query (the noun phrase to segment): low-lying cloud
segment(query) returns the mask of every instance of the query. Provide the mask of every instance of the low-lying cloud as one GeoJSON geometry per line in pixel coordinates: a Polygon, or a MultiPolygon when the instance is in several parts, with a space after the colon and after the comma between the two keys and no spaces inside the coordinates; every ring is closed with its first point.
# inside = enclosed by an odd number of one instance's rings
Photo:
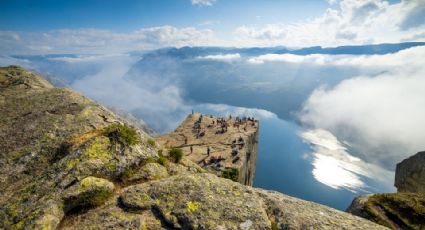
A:
{"type": "Polygon", "coordinates": [[[374,76],[360,76],[346,80],[331,89],[324,87],[316,89],[305,103],[299,118],[305,125],[318,129],[328,130],[339,139],[347,143],[356,150],[355,154],[366,161],[380,165],[390,170],[394,170],[397,162],[417,152],[425,149],[425,120],[425,67],[422,62],[425,56],[425,48],[418,47],[390,55],[348,58],[343,62],[367,66],[383,66],[381,74],[374,76]]]}
{"type": "Polygon", "coordinates": [[[230,62],[235,61],[240,59],[241,57],[239,53],[234,53],[236,54],[225,54],[211,55],[201,56],[196,59],[203,60],[208,60],[219,61],[230,62]]]}
{"type": "Polygon", "coordinates": [[[406,64],[418,66],[422,62],[425,57],[425,47],[421,47],[420,46],[399,51],[398,53],[393,54],[393,53],[382,55],[339,55],[317,54],[304,55],[288,54],[266,54],[249,58],[246,62],[253,64],[263,64],[267,62],[280,62],[300,64],[320,65],[335,66],[351,66],[365,68],[373,67],[392,68],[405,66],[406,64]],[[409,63],[405,62],[409,59],[409,63]]]}
{"type": "Polygon", "coordinates": [[[224,104],[212,104],[206,103],[208,104],[200,104],[193,107],[197,110],[209,112],[207,111],[210,111],[216,114],[220,114],[217,116],[230,116],[228,115],[244,117],[242,116],[249,117],[255,117],[256,119],[260,119],[258,118],[264,119],[277,118],[276,114],[266,110],[254,108],[251,108],[232,106],[224,104]]]}
{"type": "MultiPolygon", "coordinates": [[[[86,56],[82,59],[78,59],[78,61],[93,62],[96,60],[97,64],[101,64],[102,67],[100,71],[93,75],[85,76],[75,81],[71,85],[72,88],[97,101],[107,106],[126,111],[131,113],[144,121],[157,132],[161,133],[175,128],[190,111],[190,106],[181,98],[181,89],[175,85],[171,84],[167,84],[160,87],[155,86],[163,83],[154,84],[156,80],[161,78],[151,78],[149,84],[142,86],[136,84],[124,78],[130,68],[139,58],[127,55],[119,55],[107,56],[94,56],[92,57],[86,56]]],[[[65,59],[64,61],[69,61],[74,62],[74,59],[65,59]]]]}

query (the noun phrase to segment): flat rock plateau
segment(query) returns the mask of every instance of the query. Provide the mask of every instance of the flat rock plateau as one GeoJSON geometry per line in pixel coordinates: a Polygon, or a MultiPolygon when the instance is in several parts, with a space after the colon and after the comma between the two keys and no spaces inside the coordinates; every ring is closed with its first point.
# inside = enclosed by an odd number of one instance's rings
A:
{"type": "Polygon", "coordinates": [[[236,181],[246,185],[252,185],[255,172],[259,127],[259,121],[253,118],[241,117],[216,117],[198,113],[194,113],[189,115],[175,131],[165,135],[160,136],[156,139],[159,144],[166,147],[177,147],[182,149],[186,157],[205,169],[220,176],[230,177],[236,181]],[[232,171],[235,175],[229,175],[232,171]]]}

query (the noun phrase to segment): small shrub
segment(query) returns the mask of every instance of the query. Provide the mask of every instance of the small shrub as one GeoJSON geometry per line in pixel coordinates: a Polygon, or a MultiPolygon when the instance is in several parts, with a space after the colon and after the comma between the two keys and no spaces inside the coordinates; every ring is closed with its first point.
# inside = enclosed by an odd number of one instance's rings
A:
{"type": "Polygon", "coordinates": [[[158,151],[158,155],[161,156],[163,156],[163,149],[159,149],[158,151]]]}
{"type": "Polygon", "coordinates": [[[237,182],[239,178],[239,170],[235,168],[227,168],[222,170],[222,177],[233,180],[233,181],[237,182]]]}
{"type": "Polygon", "coordinates": [[[157,161],[158,163],[164,166],[167,166],[168,164],[168,159],[165,157],[161,155],[160,155],[157,161]]]}
{"type": "Polygon", "coordinates": [[[150,138],[147,140],[148,145],[154,147],[156,146],[156,143],[154,139],[150,138]]]}
{"type": "Polygon", "coordinates": [[[189,213],[193,213],[194,212],[199,208],[200,204],[198,202],[194,202],[190,201],[187,204],[187,210],[189,213]]]}
{"type": "Polygon", "coordinates": [[[143,161],[143,164],[152,163],[156,163],[156,159],[152,157],[150,157],[146,159],[143,161]]]}
{"type": "Polygon", "coordinates": [[[133,145],[140,143],[140,139],[135,129],[125,125],[115,123],[106,127],[104,131],[104,135],[108,137],[111,141],[112,142],[119,142],[123,144],[128,146],[133,145]]]}
{"type": "Polygon", "coordinates": [[[175,163],[179,163],[183,157],[183,153],[182,149],[178,148],[171,148],[169,151],[169,155],[173,158],[175,163]]]}
{"type": "Polygon", "coordinates": [[[127,168],[124,172],[121,173],[120,178],[123,181],[134,176],[135,172],[135,170],[131,167],[127,168]]]}

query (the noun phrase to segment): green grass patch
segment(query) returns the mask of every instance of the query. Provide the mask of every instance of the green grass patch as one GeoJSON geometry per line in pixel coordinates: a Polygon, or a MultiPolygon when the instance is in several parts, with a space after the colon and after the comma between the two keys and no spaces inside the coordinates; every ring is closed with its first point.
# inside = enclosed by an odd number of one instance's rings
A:
{"type": "Polygon", "coordinates": [[[236,182],[238,182],[239,176],[239,170],[235,168],[227,168],[222,170],[222,177],[225,178],[230,179],[236,182]]]}
{"type": "Polygon", "coordinates": [[[111,141],[112,142],[118,142],[127,146],[134,145],[140,143],[140,138],[138,134],[137,133],[136,129],[133,128],[125,125],[114,123],[105,128],[103,134],[108,137],[111,141]]]}
{"type": "Polygon", "coordinates": [[[169,154],[172,159],[173,157],[173,159],[175,163],[179,163],[182,159],[183,157],[183,153],[182,149],[178,148],[172,148],[169,150],[169,154]]]}
{"type": "Polygon", "coordinates": [[[425,194],[417,193],[393,193],[389,194],[376,194],[370,197],[366,203],[364,209],[372,218],[376,222],[391,228],[391,224],[386,220],[381,218],[378,213],[378,209],[384,211],[386,216],[394,223],[403,229],[405,228],[412,229],[422,229],[423,226],[425,226],[425,194]]]}
{"type": "Polygon", "coordinates": [[[167,166],[169,162],[167,158],[161,155],[160,155],[158,159],[157,158],[157,163],[158,163],[164,166],[167,166]]]}
{"type": "Polygon", "coordinates": [[[152,147],[155,147],[156,145],[156,143],[154,139],[150,138],[147,140],[148,145],[152,147]]]}

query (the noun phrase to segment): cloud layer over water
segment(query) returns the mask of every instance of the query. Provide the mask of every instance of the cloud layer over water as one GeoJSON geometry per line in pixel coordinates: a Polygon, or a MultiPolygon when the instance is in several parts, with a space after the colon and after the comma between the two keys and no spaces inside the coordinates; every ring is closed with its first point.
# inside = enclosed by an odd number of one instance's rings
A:
{"type": "Polygon", "coordinates": [[[390,55],[344,58],[340,60],[334,59],[336,64],[341,61],[367,67],[382,68],[382,73],[375,76],[360,76],[346,80],[331,88],[323,87],[316,89],[305,103],[300,118],[303,123],[315,128],[328,130],[340,139],[349,143],[356,150],[355,154],[366,160],[383,166],[391,170],[395,170],[395,164],[405,158],[417,152],[425,149],[425,128],[425,98],[425,67],[422,62],[425,58],[425,48],[417,47],[390,55]]]}

